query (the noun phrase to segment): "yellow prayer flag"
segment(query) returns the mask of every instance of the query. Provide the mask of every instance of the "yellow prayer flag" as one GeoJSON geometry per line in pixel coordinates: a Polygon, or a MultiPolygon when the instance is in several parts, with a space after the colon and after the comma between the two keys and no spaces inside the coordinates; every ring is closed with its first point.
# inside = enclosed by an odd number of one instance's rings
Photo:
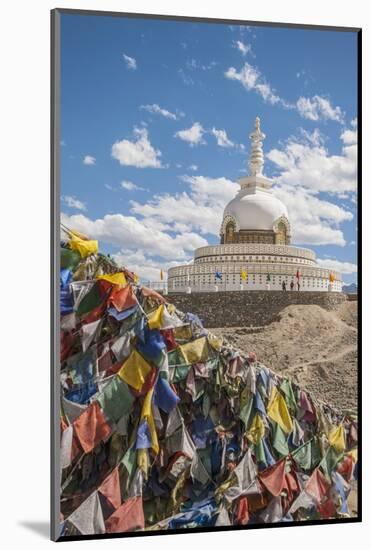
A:
{"type": "Polygon", "coordinates": [[[144,383],[146,378],[150,372],[152,368],[138,352],[134,349],[121,368],[117,375],[129,385],[135,389],[139,391],[142,387],[144,383]]]}
{"type": "Polygon", "coordinates": [[[160,270],[160,280],[162,281],[164,279],[164,275],[162,270],[160,270]]]}
{"type": "Polygon", "coordinates": [[[284,398],[280,392],[274,386],[271,397],[268,404],[267,411],[268,416],[273,420],[279,424],[279,425],[285,433],[291,433],[293,430],[293,424],[284,398]]]}
{"type": "Polygon", "coordinates": [[[334,427],[330,430],[329,437],[329,442],[332,447],[339,453],[344,452],[344,451],[346,447],[345,440],[345,433],[343,425],[341,424],[340,426],[334,427]]]}
{"type": "Polygon", "coordinates": [[[123,272],[118,272],[120,273],[100,275],[96,278],[99,280],[104,280],[115,285],[126,286],[127,282],[126,278],[123,272]]]}
{"type": "Polygon", "coordinates": [[[245,281],[246,279],[247,281],[247,272],[246,270],[242,270],[241,273],[241,279],[245,281]]]}
{"type": "Polygon", "coordinates": [[[138,449],[137,452],[137,462],[138,468],[139,468],[144,472],[145,476],[146,477],[147,477],[149,466],[149,458],[147,449],[138,449]]]}
{"type": "Polygon", "coordinates": [[[211,345],[211,347],[217,351],[218,351],[221,349],[223,342],[224,341],[220,338],[211,333],[208,333],[207,337],[210,345],[211,345]]]}
{"type": "Polygon", "coordinates": [[[259,413],[256,413],[254,417],[251,425],[249,429],[246,433],[246,436],[249,441],[255,445],[257,445],[261,440],[264,437],[265,429],[264,423],[259,413]]]}
{"type": "Polygon", "coordinates": [[[160,329],[162,325],[164,306],[164,304],[161,304],[155,311],[151,313],[148,319],[148,325],[151,330],[154,329],[160,329]]]}
{"type": "Polygon", "coordinates": [[[154,387],[152,387],[147,394],[144,400],[141,415],[141,420],[146,420],[148,425],[151,437],[151,446],[156,455],[159,451],[159,447],[156,429],[155,427],[155,423],[152,410],[152,402],[154,387]]]}
{"type": "Polygon", "coordinates": [[[77,237],[72,234],[71,238],[69,242],[69,247],[73,250],[77,250],[80,254],[82,258],[84,258],[93,254],[98,254],[98,240],[84,240],[77,237]]]}
{"type": "Polygon", "coordinates": [[[197,339],[180,346],[181,353],[182,353],[185,360],[187,364],[192,364],[200,362],[205,362],[208,358],[209,353],[208,350],[208,344],[207,337],[202,337],[197,339]]]}

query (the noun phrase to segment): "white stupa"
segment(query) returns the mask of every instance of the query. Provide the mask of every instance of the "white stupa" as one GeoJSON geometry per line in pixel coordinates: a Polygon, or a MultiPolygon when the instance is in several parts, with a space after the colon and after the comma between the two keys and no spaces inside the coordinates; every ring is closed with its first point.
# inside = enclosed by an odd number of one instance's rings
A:
{"type": "Polygon", "coordinates": [[[220,230],[221,244],[202,247],[196,250],[193,263],[172,268],[168,271],[168,292],[197,292],[215,290],[281,290],[284,280],[289,291],[294,283],[294,290],[307,291],[342,291],[341,274],[320,267],[316,264],[314,252],[309,249],[290,246],[291,231],[287,208],[271,191],[272,182],[263,175],[264,158],[263,151],[264,134],[260,128],[260,120],[257,116],[254,131],[250,134],[251,148],[249,163],[249,175],[238,180],[241,188],[235,197],[226,205],[220,230]]]}

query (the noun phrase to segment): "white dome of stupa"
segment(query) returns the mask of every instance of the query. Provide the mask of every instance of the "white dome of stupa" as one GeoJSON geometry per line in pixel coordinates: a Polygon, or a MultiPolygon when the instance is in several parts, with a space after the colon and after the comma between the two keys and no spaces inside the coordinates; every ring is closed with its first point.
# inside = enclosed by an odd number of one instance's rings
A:
{"type": "Polygon", "coordinates": [[[235,198],[228,203],[224,211],[223,220],[228,216],[232,217],[236,224],[236,230],[273,230],[275,222],[284,215],[288,220],[288,215],[286,207],[283,203],[270,192],[256,187],[258,188],[242,188],[235,198]]]}

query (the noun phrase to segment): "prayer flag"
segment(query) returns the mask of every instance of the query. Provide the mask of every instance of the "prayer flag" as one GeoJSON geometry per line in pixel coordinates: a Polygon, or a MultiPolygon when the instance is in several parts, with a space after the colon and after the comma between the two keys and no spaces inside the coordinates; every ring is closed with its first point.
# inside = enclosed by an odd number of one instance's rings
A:
{"type": "Polygon", "coordinates": [[[259,478],[264,485],[273,496],[280,496],[282,491],[285,486],[285,478],[286,458],[283,458],[278,462],[274,465],[260,472],[258,475],[259,478]]]}
{"type": "Polygon", "coordinates": [[[121,533],[140,529],[144,529],[145,521],[143,511],[142,497],[134,497],[127,500],[105,521],[106,533],[121,533]]]}
{"type": "Polygon", "coordinates": [[[134,399],[134,398],[127,384],[119,377],[115,376],[104,388],[98,397],[97,401],[98,401],[105,414],[112,422],[116,422],[124,415],[130,412],[134,399]]]}
{"type": "Polygon", "coordinates": [[[345,448],[346,448],[345,441],[345,431],[343,425],[341,424],[340,426],[334,427],[330,430],[329,437],[329,442],[332,447],[339,453],[344,452],[345,448]]]}
{"type": "Polygon", "coordinates": [[[109,298],[108,302],[114,306],[117,311],[121,312],[134,306],[137,304],[137,300],[133,291],[133,287],[130,285],[128,285],[123,288],[116,288],[115,286],[109,298]]]}
{"type": "Polygon", "coordinates": [[[153,413],[152,401],[153,399],[154,388],[152,387],[148,392],[144,399],[143,406],[141,414],[141,419],[147,421],[151,437],[151,446],[156,455],[159,451],[159,446],[155,424],[153,413]]]}
{"type": "Polygon", "coordinates": [[[111,274],[99,275],[96,280],[104,280],[111,284],[116,285],[123,286],[127,284],[127,282],[125,276],[123,272],[117,272],[119,273],[111,274]]]}
{"type": "Polygon", "coordinates": [[[111,433],[111,429],[105,418],[105,417],[97,401],[94,401],[75,421],[73,425],[77,437],[85,453],[89,453],[91,451],[102,441],[106,440],[111,433]]]}
{"type": "Polygon", "coordinates": [[[180,349],[186,363],[189,364],[204,362],[208,359],[209,352],[208,347],[208,342],[207,337],[202,337],[187,343],[180,346],[180,349]]]}
{"type": "Polygon", "coordinates": [[[106,497],[115,510],[121,505],[121,494],[120,481],[119,470],[118,465],[105,479],[98,489],[101,494],[106,497]]]}
{"type": "Polygon", "coordinates": [[[69,245],[72,250],[77,250],[83,259],[93,254],[98,254],[98,240],[83,240],[73,235],[72,236],[69,242],[69,245]]]}
{"type": "Polygon", "coordinates": [[[162,319],[164,308],[164,304],[161,304],[156,310],[149,315],[148,320],[148,325],[151,330],[154,329],[160,329],[162,326],[162,319]]]}
{"type": "Polygon", "coordinates": [[[326,479],[325,477],[318,468],[316,468],[304,486],[304,489],[307,494],[315,500],[317,504],[321,503],[323,498],[327,493],[331,485],[326,479]]]}
{"type": "Polygon", "coordinates": [[[246,434],[247,439],[253,444],[256,445],[259,443],[264,436],[265,430],[265,426],[260,414],[257,412],[254,417],[252,422],[246,434]]]}
{"type": "Polygon", "coordinates": [[[105,527],[103,515],[99,498],[98,492],[94,491],[87,499],[83,501],[81,505],[66,519],[75,526],[82,535],[105,534],[105,527]]]}
{"type": "Polygon", "coordinates": [[[244,281],[248,280],[247,279],[247,272],[246,270],[242,270],[241,273],[241,279],[244,281]]]}
{"type": "Polygon", "coordinates": [[[134,349],[133,349],[130,355],[125,362],[118,373],[119,377],[132,387],[138,391],[140,391],[145,382],[146,379],[152,370],[152,368],[142,356],[134,349]]]}
{"type": "Polygon", "coordinates": [[[281,393],[274,387],[268,404],[267,411],[268,416],[273,420],[279,424],[282,429],[285,433],[291,433],[293,430],[293,424],[285,401],[281,393]]]}

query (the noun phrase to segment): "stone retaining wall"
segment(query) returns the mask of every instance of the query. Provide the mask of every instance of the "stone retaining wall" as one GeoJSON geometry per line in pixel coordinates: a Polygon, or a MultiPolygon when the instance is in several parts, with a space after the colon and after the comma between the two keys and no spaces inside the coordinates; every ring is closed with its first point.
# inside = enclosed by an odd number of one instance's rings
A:
{"type": "Polygon", "coordinates": [[[199,315],[203,322],[205,327],[262,326],[269,324],[276,319],[281,310],[287,306],[295,304],[305,305],[313,304],[318,305],[327,310],[334,310],[347,299],[345,294],[328,292],[268,291],[237,291],[235,292],[222,292],[186,294],[171,294],[166,297],[168,301],[184,312],[191,312],[199,315]]]}

